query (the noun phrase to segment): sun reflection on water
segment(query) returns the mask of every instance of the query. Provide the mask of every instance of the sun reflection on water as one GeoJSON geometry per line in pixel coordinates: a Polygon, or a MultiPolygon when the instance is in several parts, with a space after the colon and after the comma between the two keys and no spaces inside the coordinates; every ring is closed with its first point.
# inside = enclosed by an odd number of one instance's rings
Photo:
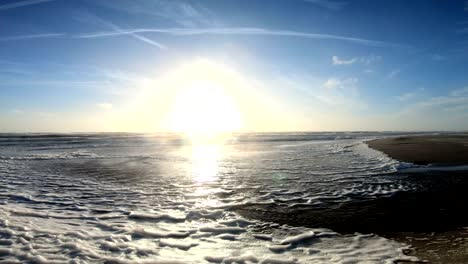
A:
{"type": "Polygon", "coordinates": [[[220,145],[211,145],[192,145],[192,154],[191,158],[192,168],[192,176],[195,181],[201,183],[212,182],[216,180],[219,172],[218,163],[221,157],[221,151],[222,147],[220,145]]]}

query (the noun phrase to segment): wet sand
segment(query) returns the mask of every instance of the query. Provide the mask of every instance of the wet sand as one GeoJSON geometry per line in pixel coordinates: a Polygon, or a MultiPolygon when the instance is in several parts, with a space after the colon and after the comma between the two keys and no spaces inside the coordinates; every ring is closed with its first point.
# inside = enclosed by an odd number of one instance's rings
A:
{"type": "MultiPolygon", "coordinates": [[[[454,171],[450,172],[398,173],[388,175],[389,179],[398,179],[410,182],[419,187],[412,191],[400,192],[388,197],[363,200],[356,199],[350,202],[313,208],[307,207],[286,207],[274,204],[268,205],[249,205],[237,208],[238,212],[245,216],[294,226],[321,227],[328,228],[346,235],[356,232],[365,233],[372,233],[411,245],[411,249],[406,252],[430,263],[468,263],[468,205],[468,171],[454,171]]],[[[468,164],[468,135],[457,135],[455,136],[417,136],[381,139],[368,142],[369,146],[385,153],[393,158],[407,162],[422,164],[430,164],[457,165],[468,164]]]]}
{"type": "Polygon", "coordinates": [[[372,148],[381,151],[393,158],[402,161],[416,164],[425,165],[433,163],[451,165],[468,164],[468,134],[461,134],[457,135],[429,136],[413,136],[379,139],[366,142],[372,148]]]}
{"type": "MultiPolygon", "coordinates": [[[[466,185],[468,172],[439,173],[436,180],[432,184],[431,193],[435,188],[443,192],[431,194],[436,196],[432,199],[422,199],[420,205],[424,207],[423,203],[428,203],[433,207],[432,211],[438,209],[441,213],[442,219],[435,219],[427,214],[428,219],[416,219],[423,226],[428,224],[432,226],[434,232],[418,232],[417,227],[410,232],[389,232],[383,235],[412,246],[411,250],[407,253],[418,257],[431,263],[468,263],[468,220],[464,212],[468,211],[468,207],[464,204],[468,199],[464,192],[468,190],[466,185]],[[452,178],[457,174],[461,175],[461,179],[453,181],[452,186],[462,183],[459,187],[437,186],[437,182],[452,178]],[[453,213],[448,213],[447,208],[453,209],[453,213]],[[437,202],[442,204],[450,203],[441,207],[437,202]],[[454,208],[453,204],[459,204],[458,208],[454,208]]],[[[383,152],[392,158],[402,161],[422,165],[434,164],[447,165],[468,165],[468,134],[458,134],[460,135],[416,136],[380,139],[367,142],[370,147],[383,152]]],[[[411,215],[410,222],[416,220],[411,215]]],[[[425,174],[421,177],[430,177],[425,174]]],[[[418,212],[418,208],[414,208],[418,212]]]]}
{"type": "Polygon", "coordinates": [[[468,213],[466,201],[468,201],[468,173],[463,172],[439,173],[433,172],[431,173],[420,173],[400,176],[396,175],[389,176],[402,177],[420,187],[416,190],[398,193],[391,196],[332,205],[328,205],[321,208],[299,207],[292,208],[274,204],[268,205],[249,205],[236,209],[240,214],[252,218],[295,226],[318,227],[325,227],[342,234],[371,233],[411,245],[412,249],[406,252],[430,263],[468,263],[468,231],[464,228],[468,226],[468,213]]]}

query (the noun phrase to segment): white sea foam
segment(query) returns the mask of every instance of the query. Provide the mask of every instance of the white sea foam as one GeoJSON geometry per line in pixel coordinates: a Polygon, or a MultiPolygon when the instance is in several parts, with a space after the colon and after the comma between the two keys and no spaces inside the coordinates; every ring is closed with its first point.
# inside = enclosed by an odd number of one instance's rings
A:
{"type": "MultiPolygon", "coordinates": [[[[11,260],[29,261],[46,259],[47,263],[65,260],[71,256],[83,260],[99,259],[119,263],[132,263],[132,256],[138,255],[139,263],[163,258],[181,262],[197,263],[205,261],[215,263],[236,263],[255,260],[260,263],[338,262],[350,260],[354,260],[384,263],[399,259],[414,260],[414,258],[406,256],[401,252],[404,247],[395,242],[375,236],[342,237],[333,232],[283,226],[279,229],[271,228],[268,234],[258,234],[253,231],[264,223],[242,218],[234,214],[224,215],[230,219],[222,221],[214,221],[199,228],[195,228],[199,223],[187,220],[183,222],[161,222],[155,227],[136,225],[130,221],[116,226],[112,229],[102,229],[94,222],[82,223],[80,219],[74,218],[65,222],[56,218],[36,218],[33,222],[29,216],[2,213],[3,222],[14,223],[0,229],[1,236],[5,237],[0,245],[8,245],[8,250],[3,250],[0,254],[11,260]],[[79,231],[71,231],[75,223],[81,223],[79,231]],[[235,223],[249,223],[243,228],[233,225],[235,223]],[[61,248],[58,255],[54,247],[61,248]],[[237,255],[240,250],[245,253],[237,255]],[[298,247],[305,251],[297,251],[298,247]]],[[[17,204],[14,211],[24,211],[17,204]]],[[[4,212],[13,210],[7,208],[4,212]]]]}
{"type": "Polygon", "coordinates": [[[88,142],[86,137],[73,137],[73,146],[67,145],[65,140],[56,143],[53,149],[41,150],[33,144],[48,145],[39,139],[33,142],[24,140],[17,144],[0,147],[0,260],[6,263],[264,263],[278,264],[297,263],[392,263],[396,260],[416,261],[416,258],[404,255],[405,245],[374,235],[341,235],[323,228],[294,227],[240,217],[234,210],[247,206],[260,206],[277,205],[285,208],[325,206],[329,203],[345,202],[358,195],[360,199],[369,199],[415,188],[409,184],[380,176],[395,172],[401,164],[366,147],[359,136],[330,134],[318,135],[319,140],[313,140],[314,135],[300,134],[292,137],[283,134],[243,138],[227,146],[223,157],[213,162],[209,161],[206,166],[216,166],[216,175],[208,183],[192,177],[194,168],[187,152],[181,146],[159,145],[146,139],[128,143],[124,139],[93,138],[93,145],[88,142]]]}

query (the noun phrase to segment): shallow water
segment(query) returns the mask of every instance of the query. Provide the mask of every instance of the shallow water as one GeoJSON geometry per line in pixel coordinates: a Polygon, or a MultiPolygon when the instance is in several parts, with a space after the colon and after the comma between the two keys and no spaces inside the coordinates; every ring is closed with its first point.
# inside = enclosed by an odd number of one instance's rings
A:
{"type": "Polygon", "coordinates": [[[305,209],[332,208],[354,202],[372,200],[418,189],[418,185],[404,179],[394,172],[409,167],[367,147],[363,142],[368,139],[397,134],[371,133],[282,133],[278,134],[248,134],[238,135],[223,146],[203,145],[192,146],[184,140],[172,135],[106,134],[50,135],[0,135],[0,260],[5,262],[60,263],[333,263],[354,263],[360,261],[371,263],[392,263],[396,260],[417,260],[402,253],[405,245],[371,234],[341,234],[327,228],[326,224],[311,228],[278,224],[254,217],[246,218],[238,214],[238,208],[273,205],[280,208],[300,208],[305,209]]]}

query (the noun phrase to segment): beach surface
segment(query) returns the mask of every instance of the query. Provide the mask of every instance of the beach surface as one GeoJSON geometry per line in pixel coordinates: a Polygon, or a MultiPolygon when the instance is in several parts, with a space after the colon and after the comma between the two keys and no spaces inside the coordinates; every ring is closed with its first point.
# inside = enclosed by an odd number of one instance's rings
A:
{"type": "Polygon", "coordinates": [[[468,134],[459,134],[457,135],[413,136],[395,137],[380,139],[369,141],[366,143],[372,148],[381,151],[393,158],[402,161],[422,165],[433,164],[456,165],[468,165],[468,134]]]}
{"type": "MultiPolygon", "coordinates": [[[[414,212],[409,219],[405,217],[408,222],[419,222],[421,226],[430,226],[436,232],[417,232],[417,228],[412,228],[414,232],[391,232],[383,235],[399,241],[412,245],[412,250],[407,253],[415,255],[420,259],[427,260],[431,263],[468,263],[468,235],[467,228],[460,228],[460,226],[468,226],[466,215],[466,208],[463,204],[466,200],[465,190],[468,173],[465,169],[451,172],[426,173],[415,175],[415,177],[425,177],[432,178],[433,188],[427,192],[423,199],[413,199],[414,204],[420,204],[410,209],[414,212]],[[423,217],[413,217],[419,214],[423,217]],[[439,184],[443,181],[447,184],[439,184]]],[[[382,152],[391,157],[400,161],[421,165],[437,164],[442,166],[461,165],[468,165],[468,135],[464,134],[457,135],[417,136],[394,137],[367,141],[368,146],[382,152]]]]}
{"type": "MultiPolygon", "coordinates": [[[[463,169],[468,163],[468,135],[461,134],[457,135],[429,135],[419,136],[415,135],[407,136],[389,137],[365,142],[368,146],[385,154],[398,161],[420,165],[436,164],[440,166],[429,166],[427,170],[425,165],[416,170],[405,172],[405,170],[388,174],[388,179],[394,180],[401,178],[404,182],[413,184],[416,189],[394,193],[390,196],[382,197],[366,200],[355,199],[351,202],[329,206],[312,208],[308,207],[282,207],[276,204],[265,206],[246,206],[239,209],[240,214],[259,219],[272,219],[276,222],[292,225],[313,227],[324,226],[343,234],[364,233],[372,233],[407,244],[412,247],[406,252],[430,263],[468,263],[468,211],[466,205],[468,198],[468,171],[463,169]],[[454,168],[449,170],[443,168],[454,168]]],[[[418,168],[408,164],[412,168],[418,168]]]]}

